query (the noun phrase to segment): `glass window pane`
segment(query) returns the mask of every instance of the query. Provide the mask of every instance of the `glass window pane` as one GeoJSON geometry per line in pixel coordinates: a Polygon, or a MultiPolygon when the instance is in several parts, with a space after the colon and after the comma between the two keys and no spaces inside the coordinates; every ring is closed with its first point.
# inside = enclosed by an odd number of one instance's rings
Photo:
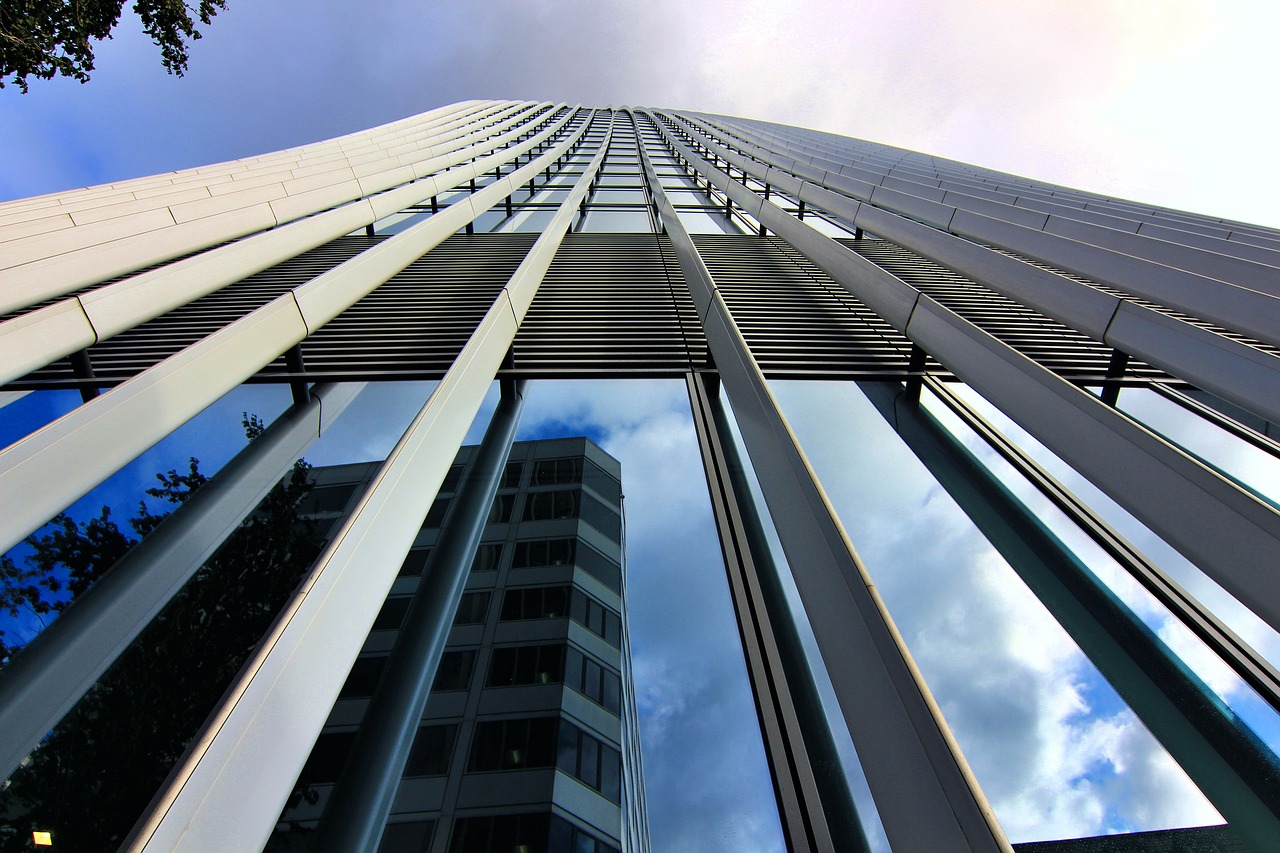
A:
{"type": "Polygon", "coordinates": [[[583,232],[612,233],[627,233],[648,232],[652,231],[648,210],[609,210],[591,209],[587,214],[583,223],[577,230],[583,232]]]}

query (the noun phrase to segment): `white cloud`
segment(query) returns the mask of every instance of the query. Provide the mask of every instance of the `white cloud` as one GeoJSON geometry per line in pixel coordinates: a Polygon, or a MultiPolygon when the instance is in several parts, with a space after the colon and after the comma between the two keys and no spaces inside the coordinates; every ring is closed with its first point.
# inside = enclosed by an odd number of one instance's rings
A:
{"type": "Polygon", "coordinates": [[[995,811],[1013,841],[1024,841],[1217,822],[1217,814],[1108,686],[1082,653],[853,386],[818,383],[775,383],[775,391],[995,811]]]}

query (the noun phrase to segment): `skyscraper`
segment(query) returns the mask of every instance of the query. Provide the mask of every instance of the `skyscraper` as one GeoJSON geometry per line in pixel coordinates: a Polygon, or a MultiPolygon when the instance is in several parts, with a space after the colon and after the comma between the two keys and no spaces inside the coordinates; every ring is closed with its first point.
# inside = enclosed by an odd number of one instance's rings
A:
{"type": "MultiPolygon", "coordinates": [[[[515,443],[502,470],[469,571],[431,688],[432,702],[415,712],[415,733],[379,850],[490,850],[500,846],[610,853],[620,850],[624,820],[644,837],[643,795],[629,776],[625,791],[623,765],[637,771],[634,704],[622,627],[622,524],[617,463],[583,438],[515,443]]],[[[269,849],[302,850],[312,840],[335,784],[367,785],[360,774],[340,781],[344,763],[361,760],[358,733],[367,710],[392,667],[390,656],[423,577],[443,569],[430,555],[441,547],[454,502],[464,510],[465,473],[480,464],[477,448],[464,448],[445,480],[302,773],[269,849]]],[[[316,519],[333,528],[377,471],[377,462],[316,469],[309,505],[326,511],[316,519]]]]}
{"type": "Polygon", "coordinates": [[[349,401],[353,381],[440,380],[348,518],[264,620],[262,638],[218,687],[218,697],[129,837],[133,849],[261,845],[273,828],[463,437],[496,377],[512,402],[520,379],[672,377],[686,383],[784,835],[792,849],[858,849],[866,814],[856,814],[836,746],[847,731],[888,843],[897,850],[1007,850],[1005,835],[882,597],[875,564],[864,565],[773,394],[779,380],[851,381],[1233,828],[1259,850],[1280,834],[1277,762],[1263,720],[1280,708],[1280,675],[1222,616],[1117,531],[1109,500],[1271,628],[1280,624],[1280,602],[1271,583],[1280,541],[1275,485],[1252,460],[1276,457],[1279,233],[1271,230],[1094,195],[856,140],[736,118],[651,109],[591,109],[523,102],[467,102],[325,143],[200,169],[0,206],[0,352],[8,391],[79,388],[85,402],[0,451],[3,546],[10,547],[243,382],[289,384],[295,403],[232,461],[130,554],[130,572],[106,572],[8,667],[0,724],[8,770],[18,764],[104,670],[349,401]],[[1261,717],[1225,700],[1193,662],[1202,653],[1246,688],[1261,717]],[[1107,499],[1084,498],[1063,484],[1062,467],[1086,479],[1107,499]],[[1169,620],[1179,640],[1157,631],[1135,594],[1169,620]]]}

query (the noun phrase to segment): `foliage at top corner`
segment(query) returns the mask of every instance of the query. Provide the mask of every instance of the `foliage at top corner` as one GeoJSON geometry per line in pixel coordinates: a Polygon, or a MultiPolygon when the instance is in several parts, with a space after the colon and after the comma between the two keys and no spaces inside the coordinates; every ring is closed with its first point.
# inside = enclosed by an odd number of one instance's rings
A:
{"type": "MultiPolygon", "coordinates": [[[[0,0],[0,86],[17,85],[24,93],[28,91],[28,78],[51,79],[59,75],[87,82],[94,67],[94,43],[110,37],[122,14],[125,0],[0,0]]],[[[226,8],[226,0],[202,0],[190,7],[182,0],[137,0],[132,9],[141,19],[145,31],[160,49],[163,66],[171,73],[182,77],[188,62],[188,41],[202,38],[195,23],[208,25],[219,10],[226,8]]]]}

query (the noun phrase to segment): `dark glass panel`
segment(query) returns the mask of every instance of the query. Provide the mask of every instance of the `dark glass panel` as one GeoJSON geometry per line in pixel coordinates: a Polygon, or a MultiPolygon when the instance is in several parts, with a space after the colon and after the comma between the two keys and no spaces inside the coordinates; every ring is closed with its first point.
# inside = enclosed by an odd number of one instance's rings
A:
{"type": "Polygon", "coordinates": [[[308,785],[332,783],[336,782],[347,760],[355,741],[356,731],[320,734],[298,780],[308,785]]]}
{"type": "Polygon", "coordinates": [[[503,549],[502,544],[491,544],[480,544],[471,568],[472,572],[485,571],[496,571],[500,565],[503,549]]]}
{"type": "Polygon", "coordinates": [[[588,494],[582,494],[581,499],[581,517],[594,528],[604,534],[612,541],[616,543],[621,542],[621,522],[620,515],[615,510],[588,494]]]}
{"type": "Polygon", "coordinates": [[[412,599],[408,597],[398,597],[396,598],[388,598],[384,603],[372,626],[373,630],[398,630],[402,624],[412,599]]]}
{"type": "Polygon", "coordinates": [[[582,482],[603,498],[615,506],[619,506],[621,502],[621,484],[601,468],[589,460],[583,460],[583,478],[582,482]]]}
{"type": "Polygon", "coordinates": [[[487,612],[491,594],[489,591],[478,591],[474,592],[468,592],[463,594],[453,625],[480,624],[484,622],[487,612]]]}
{"type": "Polygon", "coordinates": [[[339,698],[354,698],[372,696],[385,668],[388,656],[383,655],[374,657],[363,657],[357,658],[339,694],[339,698]]]}
{"type": "Polygon", "coordinates": [[[621,589],[621,568],[617,563],[584,543],[577,549],[573,561],[593,577],[600,581],[611,590],[619,593],[621,589]]]}
{"type": "Polygon", "coordinates": [[[515,494],[498,494],[495,497],[487,520],[491,523],[506,523],[510,521],[515,498],[515,494]]]}
{"type": "Polygon", "coordinates": [[[340,484],[315,487],[307,499],[299,507],[300,514],[309,515],[341,512],[346,506],[359,484],[355,483],[340,484]]]}
{"type": "Polygon", "coordinates": [[[531,493],[526,497],[523,515],[523,521],[530,521],[574,518],[578,516],[578,510],[580,491],[575,489],[531,493]]]}
{"type": "Polygon", "coordinates": [[[500,486],[504,488],[514,488],[518,486],[523,469],[523,463],[519,461],[513,461],[507,463],[504,469],[500,486]]]}
{"type": "Polygon", "coordinates": [[[457,725],[440,725],[422,726],[418,729],[404,772],[404,777],[419,777],[443,775],[447,774],[453,749],[457,725]]]}
{"type": "Polygon", "coordinates": [[[448,493],[455,492],[458,487],[464,467],[461,465],[454,465],[448,470],[439,490],[442,493],[448,493]]]}
{"type": "Polygon", "coordinates": [[[469,687],[474,668],[476,654],[476,650],[456,650],[445,652],[442,657],[431,689],[436,692],[460,690],[464,690],[469,687]]]}
{"type": "Polygon", "coordinates": [[[399,572],[399,577],[420,576],[431,553],[431,548],[417,548],[409,551],[403,564],[399,572]]]}
{"type": "Polygon", "coordinates": [[[417,821],[387,824],[378,848],[378,853],[424,853],[430,846],[436,824],[436,820],[429,819],[417,821]]]}
{"type": "Polygon", "coordinates": [[[422,525],[422,529],[430,529],[439,528],[443,522],[450,503],[450,499],[437,497],[433,502],[431,507],[426,515],[422,525]]]}

